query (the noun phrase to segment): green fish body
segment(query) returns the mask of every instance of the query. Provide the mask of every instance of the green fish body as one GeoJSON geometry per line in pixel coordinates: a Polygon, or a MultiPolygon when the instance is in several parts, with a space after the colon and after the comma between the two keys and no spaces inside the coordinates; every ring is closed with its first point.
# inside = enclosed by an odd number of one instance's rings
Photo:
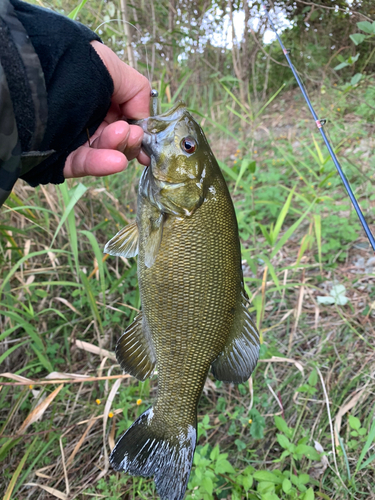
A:
{"type": "Polygon", "coordinates": [[[117,358],[123,369],[143,381],[158,367],[158,395],[155,405],[140,416],[116,444],[110,459],[114,469],[145,477],[153,475],[159,496],[165,500],[181,500],[184,496],[191,468],[196,442],[197,407],[210,367],[217,380],[238,383],[247,380],[255,367],[259,351],[259,336],[247,310],[243,281],[239,238],[234,208],[224,179],[202,130],[187,111],[183,103],[164,114],[140,122],[145,131],[144,149],[151,158],[151,165],[145,169],[140,182],[136,223],[120,231],[106,246],[105,251],[113,255],[138,256],[138,276],[142,305],[142,311],[119,340],[116,350],[117,358]]]}

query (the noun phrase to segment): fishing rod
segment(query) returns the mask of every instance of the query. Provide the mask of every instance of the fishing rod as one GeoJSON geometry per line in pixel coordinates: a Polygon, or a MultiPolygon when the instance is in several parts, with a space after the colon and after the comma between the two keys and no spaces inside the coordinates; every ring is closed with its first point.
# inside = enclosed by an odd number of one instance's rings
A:
{"type": "Polygon", "coordinates": [[[320,120],[316,114],[309,98],[297,73],[291,61],[288,50],[284,46],[273,23],[269,13],[269,7],[263,3],[262,5],[271,27],[275,34],[283,52],[291,69],[314,119],[317,127],[322,136],[343,183],[362,225],[373,250],[375,251],[375,240],[368,225],[347,179],[339,163],[327,137],[324,130],[325,120],[320,120]]]}

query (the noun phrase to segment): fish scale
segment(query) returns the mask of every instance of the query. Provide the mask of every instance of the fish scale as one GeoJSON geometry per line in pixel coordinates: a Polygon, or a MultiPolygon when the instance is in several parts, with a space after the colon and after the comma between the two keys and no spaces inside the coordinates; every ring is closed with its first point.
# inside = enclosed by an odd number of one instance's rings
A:
{"type": "MultiPolygon", "coordinates": [[[[195,423],[197,405],[208,370],[223,348],[233,322],[233,310],[240,299],[242,277],[237,226],[232,204],[224,179],[216,179],[214,186],[221,195],[214,195],[209,192],[204,203],[191,217],[180,219],[170,217],[164,225],[162,241],[156,262],[150,269],[145,266],[142,239],[143,235],[140,229],[140,247],[138,265],[138,275],[143,311],[153,310],[148,323],[153,334],[158,370],[158,402],[156,407],[163,415],[189,416],[191,423],[195,423]],[[200,378],[195,377],[195,373],[202,373],[200,378]],[[180,381],[186,379],[186,384],[182,385],[180,381]],[[190,395],[187,402],[184,394],[190,395]],[[178,338],[177,347],[172,348],[178,338]]],[[[140,205],[140,219],[143,213],[140,205]]],[[[147,218],[147,206],[144,214],[147,218]]]]}
{"type": "Polygon", "coordinates": [[[146,132],[142,147],[151,159],[151,165],[145,169],[140,180],[136,222],[120,231],[106,246],[105,252],[126,257],[138,256],[138,278],[142,307],[142,311],[124,333],[116,347],[117,359],[124,370],[140,380],[146,380],[157,367],[158,391],[155,405],[142,414],[117,442],[109,460],[115,469],[146,477],[153,475],[158,493],[162,500],[183,500],[191,469],[197,436],[197,407],[210,367],[217,380],[238,383],[247,380],[255,367],[259,352],[259,335],[246,307],[247,300],[244,290],[238,229],[233,205],[227,186],[202,130],[181,103],[166,113],[138,122],[146,132]]]}

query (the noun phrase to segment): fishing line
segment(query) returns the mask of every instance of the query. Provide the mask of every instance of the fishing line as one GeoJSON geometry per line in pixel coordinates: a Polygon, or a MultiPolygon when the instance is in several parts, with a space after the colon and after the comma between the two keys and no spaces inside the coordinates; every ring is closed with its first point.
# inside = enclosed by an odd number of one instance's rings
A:
{"type": "MultiPolygon", "coordinates": [[[[150,95],[151,99],[150,104],[150,116],[155,116],[160,114],[160,102],[158,98],[159,96],[158,91],[152,88],[152,84],[150,76],[149,65],[149,61],[147,49],[147,43],[142,43],[143,47],[144,45],[146,60],[146,67],[148,78],[147,78],[149,82],[150,86],[150,95]]],[[[95,30],[96,32],[105,24],[116,21],[124,24],[124,21],[121,19],[112,19],[107,21],[102,22],[95,30]]],[[[126,20],[126,24],[128,24],[134,28],[139,32],[140,36],[142,36],[141,30],[131,23],[126,20]]],[[[129,123],[132,123],[132,120],[125,120],[129,123]]]]}
{"type": "MultiPolygon", "coordinates": [[[[152,83],[150,79],[149,62],[147,48],[147,43],[142,43],[143,47],[144,46],[146,58],[146,67],[148,78],[148,80],[150,84],[150,88],[152,88],[152,83]]],[[[124,25],[124,21],[121,19],[112,19],[103,22],[93,31],[97,32],[100,28],[102,26],[111,22],[116,22],[114,21],[120,22],[124,25]]],[[[142,31],[133,24],[127,21],[125,23],[133,27],[137,31],[139,32],[140,36],[144,36],[143,35],[142,31]]]]}
{"type": "Polygon", "coordinates": [[[285,48],[270,16],[268,6],[261,4],[264,10],[271,27],[275,34],[282,50],[298,84],[316,124],[317,127],[322,136],[327,148],[334,163],[347,192],[355,209],[359,219],[362,225],[373,250],[375,251],[375,240],[368,225],[347,179],[339,163],[327,137],[324,130],[324,125],[326,124],[326,120],[319,119],[316,114],[309,98],[296,70],[293,65],[289,56],[290,51],[285,48]]]}

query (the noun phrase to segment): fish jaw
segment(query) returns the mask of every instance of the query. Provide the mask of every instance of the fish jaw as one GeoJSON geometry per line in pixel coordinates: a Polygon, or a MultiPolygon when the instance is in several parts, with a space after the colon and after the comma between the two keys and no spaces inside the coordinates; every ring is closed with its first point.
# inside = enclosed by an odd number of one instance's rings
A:
{"type": "Polygon", "coordinates": [[[160,115],[132,121],[132,123],[141,127],[144,132],[144,137],[142,141],[142,147],[145,153],[149,156],[155,156],[157,153],[159,144],[163,144],[170,132],[170,127],[175,125],[176,122],[180,120],[187,111],[186,105],[182,102],[179,102],[165,113],[160,115]]]}
{"type": "Polygon", "coordinates": [[[145,132],[142,145],[143,149],[151,158],[151,163],[147,171],[147,175],[142,176],[141,187],[142,194],[163,213],[183,217],[190,217],[201,205],[212,182],[213,172],[217,164],[202,130],[189,113],[184,103],[178,103],[175,107],[162,115],[139,120],[138,123],[145,132]]]}

